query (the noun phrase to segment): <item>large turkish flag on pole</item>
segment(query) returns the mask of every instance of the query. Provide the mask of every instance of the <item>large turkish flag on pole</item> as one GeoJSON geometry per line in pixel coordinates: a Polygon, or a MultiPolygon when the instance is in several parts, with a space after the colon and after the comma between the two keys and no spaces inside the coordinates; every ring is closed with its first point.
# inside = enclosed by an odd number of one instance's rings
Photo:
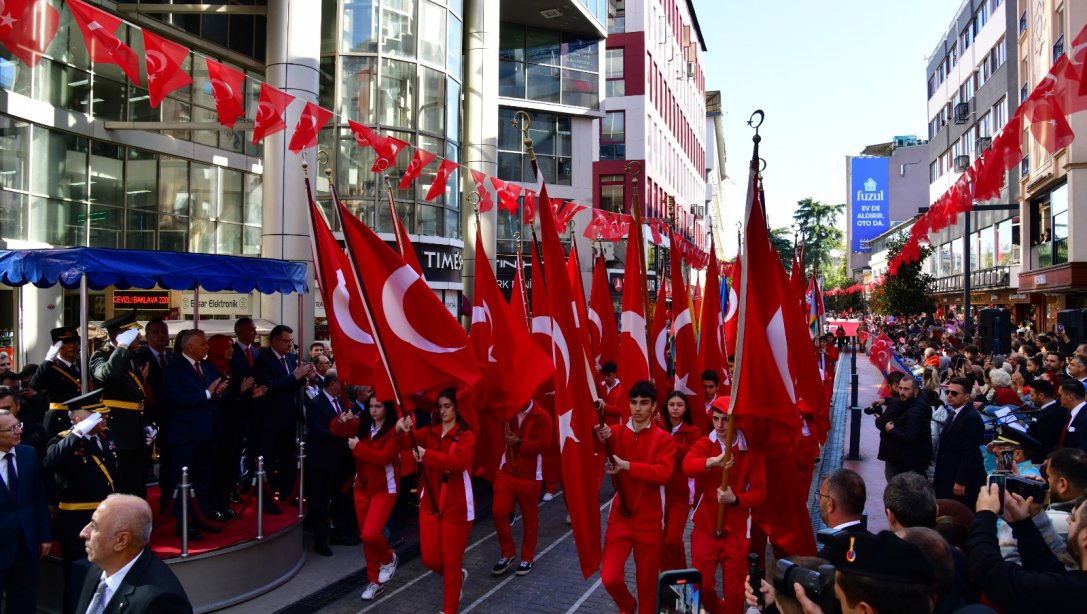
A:
{"type": "Polygon", "coordinates": [[[667,290],[665,284],[659,284],[659,289],[650,330],[650,371],[651,377],[658,391],[663,392],[671,389],[672,385],[668,375],[668,325],[667,290]]]}
{"type": "Polygon", "coordinates": [[[711,242],[710,258],[706,273],[706,283],[703,295],[701,315],[699,319],[701,328],[698,345],[698,360],[702,369],[715,371],[720,379],[722,386],[728,386],[730,382],[726,355],[723,346],[723,336],[724,322],[721,307],[719,269],[715,247],[711,242]]]}
{"type": "MultiPolygon", "coordinates": [[[[675,390],[685,394],[692,414],[693,423],[706,435],[710,431],[710,424],[704,409],[703,390],[698,352],[687,286],[683,276],[682,259],[679,250],[671,249],[672,320],[675,363],[675,390]]],[[[713,333],[720,339],[719,328],[713,333]]],[[[671,244],[675,245],[675,233],[671,244]]]]}
{"type": "Polygon", "coordinates": [[[588,313],[588,319],[591,324],[590,335],[595,353],[595,366],[598,370],[605,362],[617,362],[619,353],[619,334],[607,276],[606,266],[603,254],[599,254],[595,261],[588,313]]]}
{"type": "MultiPolygon", "coordinates": [[[[642,247],[638,239],[640,235],[632,231],[628,234],[623,288],[622,309],[620,320],[620,358],[618,364],[620,399],[626,399],[627,391],[637,381],[648,380],[650,375],[647,342],[647,324],[642,289],[642,270],[640,262],[642,247]]],[[[627,403],[621,403],[622,418],[624,422],[630,413],[627,403]]]]}

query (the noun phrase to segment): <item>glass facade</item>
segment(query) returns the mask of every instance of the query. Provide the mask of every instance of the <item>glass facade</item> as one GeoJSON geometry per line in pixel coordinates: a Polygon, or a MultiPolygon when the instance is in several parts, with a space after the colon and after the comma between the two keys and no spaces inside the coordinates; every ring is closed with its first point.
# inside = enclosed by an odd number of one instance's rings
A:
{"type": "MultiPolygon", "coordinates": [[[[444,158],[459,162],[461,141],[459,112],[462,87],[462,2],[422,0],[323,0],[322,25],[322,70],[329,75],[321,90],[340,115],[323,133],[319,145],[329,152],[330,163],[335,165],[338,191],[345,204],[367,223],[384,233],[392,231],[383,175],[369,171],[374,159],[373,148],[358,146],[345,120],[350,120],[375,128],[383,136],[392,136],[444,158]]],[[[439,164],[429,164],[413,187],[401,191],[396,184],[412,158],[406,154],[398,156],[398,166],[387,171],[400,216],[411,233],[460,238],[460,212],[459,172],[449,177],[445,193],[428,202],[425,198],[439,164]]],[[[326,191],[318,194],[327,212],[331,212],[326,191]]],[[[339,225],[334,215],[328,219],[334,225],[339,225]]]]}
{"type": "Polygon", "coordinates": [[[600,100],[600,41],[567,33],[523,26],[519,24],[503,23],[500,30],[499,65],[499,95],[541,102],[591,108],[598,107],[600,100]]]}
{"type": "MultiPolygon", "coordinates": [[[[571,117],[545,113],[529,113],[530,119],[529,135],[532,139],[540,172],[550,185],[572,185],[572,138],[571,117]]],[[[522,131],[513,125],[516,109],[505,107],[499,107],[498,176],[501,180],[534,183],[534,176],[528,156],[524,149],[522,131]]]]}

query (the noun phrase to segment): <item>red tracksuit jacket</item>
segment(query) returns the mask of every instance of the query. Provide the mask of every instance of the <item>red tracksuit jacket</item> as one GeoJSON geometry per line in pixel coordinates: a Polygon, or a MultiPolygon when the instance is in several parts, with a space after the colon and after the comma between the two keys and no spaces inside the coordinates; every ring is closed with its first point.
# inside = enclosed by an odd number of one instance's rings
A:
{"type": "MultiPolygon", "coordinates": [[[[425,448],[426,452],[421,465],[424,471],[427,482],[420,482],[419,498],[421,509],[425,512],[434,513],[430,497],[425,491],[426,484],[435,489],[442,519],[457,522],[475,521],[474,495],[471,484],[471,473],[474,454],[475,434],[455,426],[442,437],[441,423],[415,429],[414,433],[418,445],[425,448]]],[[[410,446],[410,438],[402,437],[403,445],[410,446]]]]}
{"type": "MultiPolygon", "coordinates": [[[[729,485],[739,501],[737,506],[726,506],[725,525],[727,532],[740,531],[746,536],[749,511],[762,504],[766,496],[766,478],[764,462],[760,452],[748,448],[741,432],[737,429],[733,449],[734,464],[729,473],[729,485]]],[[[716,493],[721,484],[722,468],[714,467],[707,471],[705,465],[707,459],[722,454],[723,448],[715,430],[698,440],[685,457],[683,468],[685,474],[700,480],[703,496],[695,510],[694,520],[696,527],[712,535],[716,529],[718,508],[716,493]]]]}
{"type": "Polygon", "coordinates": [[[617,474],[626,506],[633,514],[628,518],[622,516],[620,501],[616,500],[611,509],[609,522],[625,522],[634,530],[662,531],[663,526],[665,495],[665,488],[672,476],[677,445],[669,434],[651,424],[635,434],[632,420],[628,420],[624,425],[612,427],[610,440],[613,455],[630,462],[630,469],[617,474]]]}
{"type": "Polygon", "coordinates": [[[508,424],[521,440],[516,450],[516,463],[510,463],[510,452],[508,444],[501,459],[499,469],[519,479],[536,480],[543,480],[543,463],[541,454],[549,448],[551,441],[552,423],[550,417],[545,410],[533,404],[518,425],[520,414],[511,419],[508,424]]]}
{"type": "MultiPolygon", "coordinates": [[[[692,424],[681,423],[671,435],[676,445],[674,468],[666,490],[666,501],[668,505],[681,501],[690,503],[697,492],[698,485],[696,479],[693,483],[683,471],[683,461],[694,443],[702,437],[700,430],[692,424]]],[[[661,428],[665,428],[662,423],[661,428]]]]}

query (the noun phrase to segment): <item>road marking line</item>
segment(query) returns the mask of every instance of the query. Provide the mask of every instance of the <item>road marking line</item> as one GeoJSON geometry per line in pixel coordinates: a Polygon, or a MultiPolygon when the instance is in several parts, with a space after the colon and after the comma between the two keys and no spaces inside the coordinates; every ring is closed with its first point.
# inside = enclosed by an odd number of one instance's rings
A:
{"type": "MultiPolygon", "coordinates": [[[[434,572],[427,570],[427,571],[390,593],[366,607],[358,611],[358,614],[362,614],[371,610],[380,604],[407,589],[430,575],[434,575],[434,572]]],[[[469,552],[490,539],[496,537],[496,533],[492,531],[466,548],[465,553],[469,552]]],[[[546,505],[551,502],[540,502],[540,507],[546,505]]],[[[564,491],[560,490],[555,493],[556,497],[564,491]]],[[[518,514],[515,518],[522,518],[518,514]]]]}
{"type": "Polygon", "coordinates": [[[575,614],[579,607],[602,585],[602,579],[598,578],[593,584],[564,614],[575,614]]]}

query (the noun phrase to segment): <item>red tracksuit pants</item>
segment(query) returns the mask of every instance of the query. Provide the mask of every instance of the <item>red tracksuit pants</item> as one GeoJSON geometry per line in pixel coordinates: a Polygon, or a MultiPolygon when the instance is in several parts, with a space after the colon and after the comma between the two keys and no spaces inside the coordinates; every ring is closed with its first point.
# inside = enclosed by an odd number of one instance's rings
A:
{"type": "Polygon", "coordinates": [[[397,494],[383,493],[369,495],[356,488],[354,494],[355,511],[366,564],[369,582],[377,584],[381,565],[391,563],[393,554],[383,533],[384,528],[397,499],[397,494]]]}
{"type": "Polygon", "coordinates": [[[455,614],[458,610],[463,580],[461,572],[463,555],[465,551],[473,522],[469,521],[460,522],[447,520],[425,511],[420,511],[420,541],[421,557],[424,565],[435,573],[443,576],[443,599],[442,610],[444,614],[455,614]]]}
{"type": "Polygon", "coordinates": [[[663,545],[661,559],[661,571],[687,568],[683,539],[684,532],[690,512],[691,507],[687,501],[679,500],[670,503],[666,510],[665,525],[663,537],[663,545]]]}
{"type": "Polygon", "coordinates": [[[744,600],[744,583],[747,571],[747,561],[748,541],[742,529],[733,529],[722,539],[717,539],[696,525],[692,532],[691,543],[692,566],[702,574],[702,605],[708,614],[741,614],[744,600]],[[724,599],[719,598],[716,592],[716,573],[719,567],[723,569],[723,583],[724,599]]]}
{"type": "Polygon", "coordinates": [[[638,614],[656,614],[657,582],[662,542],[660,533],[656,531],[636,530],[630,528],[627,523],[611,519],[607,528],[602,558],[601,579],[604,586],[619,608],[620,612],[634,614],[636,606],[638,614]],[[637,602],[626,586],[624,569],[626,561],[632,552],[634,556],[638,597],[637,602]]]}
{"type": "Polygon", "coordinates": [[[492,506],[492,513],[502,558],[508,558],[516,555],[516,549],[508,516],[513,511],[515,502],[520,507],[523,523],[523,534],[521,560],[533,563],[537,544],[539,525],[539,513],[538,500],[543,481],[515,477],[503,471],[499,471],[496,476],[494,487],[494,496],[492,506]]]}

